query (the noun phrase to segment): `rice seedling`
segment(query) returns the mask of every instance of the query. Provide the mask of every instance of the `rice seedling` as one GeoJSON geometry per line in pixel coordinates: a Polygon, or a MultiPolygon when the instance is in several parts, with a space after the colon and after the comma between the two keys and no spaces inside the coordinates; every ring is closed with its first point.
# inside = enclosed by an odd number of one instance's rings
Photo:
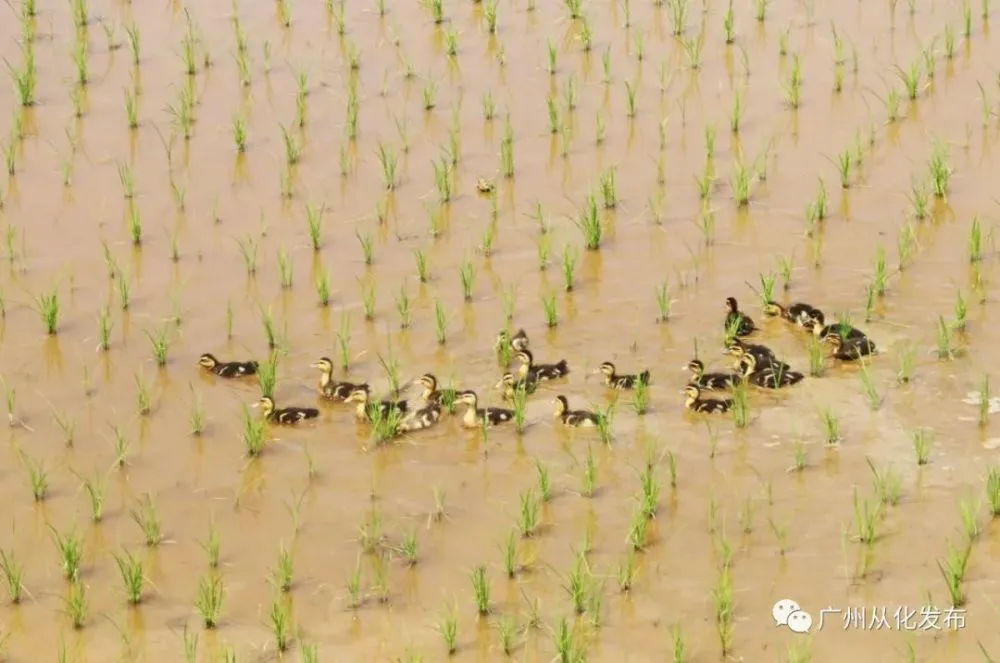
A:
{"type": "Polygon", "coordinates": [[[712,590],[712,598],[718,639],[723,657],[727,657],[732,648],[733,632],[735,628],[734,601],[731,572],[729,568],[724,568],[720,572],[719,577],[712,590]]]}
{"type": "Polygon", "coordinates": [[[51,336],[58,333],[60,309],[58,288],[54,287],[49,293],[44,293],[35,297],[35,302],[36,308],[41,318],[47,334],[51,336]]]}
{"type": "Polygon", "coordinates": [[[16,605],[20,603],[25,591],[23,583],[23,567],[17,560],[12,552],[0,549],[0,571],[7,594],[12,604],[16,605]]]}
{"type": "Polygon", "coordinates": [[[617,207],[619,201],[616,184],[616,168],[612,166],[606,169],[600,176],[599,188],[605,209],[612,209],[617,207]]]}
{"type": "Polygon", "coordinates": [[[732,134],[737,134],[739,133],[744,113],[743,94],[741,90],[737,90],[734,95],[730,113],[730,126],[732,134]]]}
{"type": "Polygon", "coordinates": [[[564,281],[564,290],[569,293],[574,289],[575,279],[575,272],[579,254],[573,246],[567,244],[562,253],[562,269],[564,281]]]}
{"type": "Polygon", "coordinates": [[[697,70],[701,68],[702,60],[702,54],[705,37],[705,33],[702,29],[696,37],[690,37],[680,36],[680,42],[687,60],[688,66],[691,70],[697,70]]]}
{"type": "Polygon", "coordinates": [[[65,578],[72,580],[77,577],[82,563],[83,551],[83,540],[73,529],[62,536],[54,527],[48,526],[59,555],[61,568],[65,578]]]}
{"type": "Polygon", "coordinates": [[[128,128],[133,130],[139,127],[138,100],[138,91],[137,86],[133,84],[132,88],[125,88],[124,100],[127,124],[128,128]]]}
{"type": "Polygon", "coordinates": [[[266,424],[264,420],[259,420],[253,417],[247,407],[242,405],[243,425],[241,432],[241,438],[243,442],[246,455],[252,459],[258,457],[262,452],[267,441],[266,428],[266,424]]]}
{"type": "Polygon", "coordinates": [[[142,601],[145,578],[143,562],[126,549],[122,554],[112,553],[121,578],[126,598],[126,602],[130,605],[137,605],[142,601]]]}
{"type": "Polygon", "coordinates": [[[473,588],[474,601],[477,612],[481,617],[489,614],[491,609],[491,593],[488,572],[486,565],[479,565],[473,569],[470,576],[473,588]]]}
{"type": "Polygon", "coordinates": [[[870,367],[870,362],[863,359],[860,363],[860,372],[859,374],[862,385],[863,391],[871,409],[874,410],[880,407],[884,399],[880,394],[870,367]]]}
{"type": "Polygon", "coordinates": [[[967,324],[967,305],[962,294],[961,290],[956,290],[956,299],[954,309],[955,318],[952,324],[953,329],[960,332],[965,331],[967,324]]]}
{"type": "Polygon", "coordinates": [[[964,546],[961,550],[957,550],[949,543],[945,558],[937,561],[938,567],[945,581],[950,600],[953,607],[959,608],[965,604],[966,598],[964,587],[964,580],[972,547],[971,541],[966,541],[964,546]]]}
{"type": "Polygon", "coordinates": [[[895,506],[900,500],[902,488],[902,480],[899,474],[894,471],[890,466],[881,471],[877,468],[871,458],[866,458],[866,462],[873,475],[873,485],[876,493],[882,505],[887,506],[895,506]]]}
{"type": "Polygon", "coordinates": [[[581,615],[586,611],[587,599],[591,573],[584,554],[578,553],[575,557],[574,565],[566,576],[563,588],[569,596],[571,602],[577,615],[581,615]]]}
{"type": "Polygon", "coordinates": [[[274,640],[275,649],[280,653],[286,652],[291,644],[292,632],[291,610],[288,604],[279,597],[276,597],[272,602],[269,612],[268,619],[274,640]]]}
{"type": "Polygon", "coordinates": [[[520,494],[520,505],[517,522],[518,531],[523,538],[531,538],[536,534],[540,524],[540,501],[533,488],[530,488],[520,494]]]}
{"type": "Polygon", "coordinates": [[[861,543],[872,544],[876,540],[878,526],[882,515],[883,503],[879,502],[874,505],[871,501],[860,499],[856,486],[853,491],[853,517],[856,536],[861,543]]]}
{"type": "Polygon", "coordinates": [[[35,63],[35,54],[33,45],[27,44],[22,46],[23,64],[21,69],[15,69],[8,63],[8,68],[11,74],[21,107],[26,108],[34,106],[37,99],[37,67],[35,63]]]}
{"type": "Polygon", "coordinates": [[[988,423],[990,412],[991,389],[990,378],[988,374],[982,377],[977,390],[978,403],[977,407],[978,413],[978,423],[980,427],[985,427],[988,423]]]}
{"type": "Polygon", "coordinates": [[[150,494],[146,494],[140,501],[137,507],[130,510],[130,517],[140,529],[143,535],[145,543],[149,547],[157,547],[163,540],[162,524],[155,504],[150,494]]]}
{"type": "Polygon", "coordinates": [[[543,295],[541,298],[543,312],[547,326],[551,328],[555,327],[559,324],[559,319],[555,295],[543,295]]]}
{"type": "Polygon", "coordinates": [[[733,388],[732,395],[733,405],[731,411],[734,423],[737,428],[744,428],[749,425],[751,418],[751,411],[749,401],[749,390],[745,383],[741,382],[733,388]]]}
{"type": "Polygon", "coordinates": [[[991,515],[995,518],[1000,516],[1000,469],[992,466],[988,471],[985,483],[986,500],[991,515]]]}
{"type": "Polygon", "coordinates": [[[746,207],[750,201],[750,191],[754,175],[753,168],[746,166],[739,157],[735,162],[733,167],[734,171],[730,183],[734,199],[738,207],[746,207]]]}
{"type": "Polygon", "coordinates": [[[458,623],[457,608],[453,602],[448,604],[441,620],[436,626],[436,628],[442,637],[447,655],[451,656],[456,653],[458,646],[458,623]]]}
{"type": "Polygon", "coordinates": [[[86,87],[90,80],[88,59],[89,55],[89,44],[87,38],[83,36],[78,36],[73,45],[71,51],[71,56],[73,63],[76,84],[81,88],[86,87]]]}
{"type": "Polygon", "coordinates": [[[67,595],[64,600],[64,612],[70,620],[72,627],[77,630],[82,629],[86,623],[89,612],[89,602],[85,586],[79,578],[75,577],[70,582],[67,595]]]}
{"type": "Polygon", "coordinates": [[[970,234],[968,242],[969,263],[977,263],[981,261],[983,257],[983,235],[981,223],[978,216],[974,216],[970,228],[970,234]]]}
{"type": "Polygon", "coordinates": [[[585,246],[588,250],[595,251],[600,249],[604,235],[603,225],[599,215],[596,199],[593,194],[589,194],[583,210],[581,212],[576,222],[584,240],[585,246]]]}
{"type": "Polygon", "coordinates": [[[952,344],[950,329],[943,317],[939,315],[937,320],[936,329],[936,346],[937,354],[939,359],[952,359],[954,356],[954,350],[952,344]]]}
{"type": "Polygon", "coordinates": [[[839,418],[831,409],[825,408],[819,411],[824,443],[828,445],[835,444],[841,440],[841,431],[839,418]]]}
{"type": "Polygon", "coordinates": [[[514,177],[515,169],[514,146],[514,136],[509,113],[506,117],[504,130],[500,144],[500,169],[506,179],[510,179],[514,177]]]}
{"type": "Polygon", "coordinates": [[[302,157],[302,147],[299,141],[291,131],[283,125],[279,125],[282,135],[286,164],[288,166],[292,166],[299,163],[302,157]]]}
{"type": "Polygon", "coordinates": [[[959,500],[959,514],[963,532],[970,542],[978,538],[982,531],[979,518],[980,504],[978,501],[974,502],[970,499],[964,497],[959,500]]]}
{"type": "Polygon", "coordinates": [[[437,104],[437,99],[438,85],[435,81],[431,80],[424,85],[421,92],[423,107],[426,112],[429,112],[435,108],[437,104]]]}
{"type": "Polygon", "coordinates": [[[464,260],[459,267],[459,275],[464,302],[472,302],[476,279],[476,270],[474,264],[469,260],[464,260]]]}
{"type": "Polygon", "coordinates": [[[224,596],[224,583],[221,576],[214,572],[210,572],[199,580],[195,602],[195,609],[199,614],[206,629],[215,629],[218,625],[220,620],[224,596]]]}
{"type": "Polygon", "coordinates": [[[409,327],[412,320],[412,302],[404,286],[401,286],[399,294],[395,298],[396,307],[399,318],[400,329],[405,329],[409,327]]]}
{"type": "Polygon", "coordinates": [[[356,237],[361,247],[365,265],[369,266],[373,264],[374,256],[374,238],[369,232],[363,235],[358,231],[356,233],[356,237]]]}
{"type": "Polygon", "coordinates": [[[37,503],[44,501],[48,495],[49,487],[50,486],[48,474],[42,462],[33,460],[25,454],[22,454],[22,460],[28,475],[29,484],[34,501],[37,503]]]}
{"type": "Polygon", "coordinates": [[[149,387],[140,373],[135,374],[136,390],[136,399],[137,411],[140,416],[146,416],[151,412],[152,406],[152,402],[149,387]]]}
{"type": "Polygon", "coordinates": [[[114,442],[115,465],[120,469],[126,465],[127,461],[128,453],[131,443],[120,426],[115,426],[113,431],[114,435],[113,444],[114,442]]]}
{"type": "Polygon", "coordinates": [[[168,322],[152,332],[146,330],[146,334],[152,348],[153,356],[157,366],[162,367],[166,366],[170,347],[172,342],[171,335],[171,330],[168,322]]]}
{"type": "Polygon", "coordinates": [[[949,188],[950,178],[953,172],[951,168],[948,164],[948,154],[944,143],[936,142],[933,148],[929,162],[929,174],[931,186],[931,190],[934,196],[938,198],[945,198],[949,188]]]}
{"type": "Polygon", "coordinates": [[[669,320],[672,308],[673,301],[669,287],[669,283],[665,279],[657,288],[655,293],[658,312],[659,314],[656,321],[659,323],[664,323],[669,320]]]}
{"type": "Polygon", "coordinates": [[[792,61],[791,71],[787,80],[781,82],[781,87],[783,91],[785,102],[791,109],[796,110],[800,107],[801,103],[802,80],[801,67],[801,59],[799,55],[795,54],[792,61]]]}
{"type": "Polygon", "coordinates": [[[645,515],[641,509],[637,507],[633,513],[628,533],[626,539],[629,546],[632,551],[639,552],[645,550],[649,543],[649,520],[645,515]]]}
{"type": "Polygon", "coordinates": [[[513,652],[515,648],[515,639],[521,630],[517,623],[516,619],[507,615],[501,615],[495,622],[494,627],[497,632],[499,649],[506,656],[510,656],[513,652]]]}

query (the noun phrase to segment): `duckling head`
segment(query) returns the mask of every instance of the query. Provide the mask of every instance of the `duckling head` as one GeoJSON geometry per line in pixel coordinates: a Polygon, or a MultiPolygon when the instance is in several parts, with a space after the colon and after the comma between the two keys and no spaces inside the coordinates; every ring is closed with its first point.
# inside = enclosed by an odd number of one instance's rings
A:
{"type": "Polygon", "coordinates": [[[768,317],[776,317],[782,315],[784,312],[784,307],[777,303],[773,301],[768,301],[763,308],[763,314],[768,317]]]}
{"type": "Polygon", "coordinates": [[[751,354],[748,353],[741,356],[738,361],[738,369],[741,374],[746,377],[753,373],[756,370],[757,364],[756,358],[751,354]]]}
{"type": "Polygon", "coordinates": [[[824,340],[829,343],[832,348],[836,351],[840,349],[843,345],[843,339],[839,332],[835,331],[830,331],[826,336],[824,340]]]}
{"type": "Polygon", "coordinates": [[[554,416],[558,417],[562,415],[569,410],[568,402],[567,398],[562,395],[558,395],[553,402],[555,406],[554,416]]]}
{"type": "Polygon", "coordinates": [[[416,382],[430,391],[434,391],[437,387],[438,382],[436,377],[433,374],[427,373],[419,377],[416,382]]]}
{"type": "Polygon", "coordinates": [[[533,364],[533,355],[529,350],[525,349],[517,352],[516,358],[525,365],[530,366],[533,364]]]}
{"type": "Polygon", "coordinates": [[[515,382],[515,378],[513,374],[508,372],[508,373],[503,374],[500,381],[495,385],[495,388],[501,388],[507,386],[513,386],[515,382]]]}
{"type": "Polygon", "coordinates": [[[701,391],[697,385],[691,384],[687,384],[682,392],[685,396],[687,404],[696,401],[700,398],[701,391]]]}
{"type": "Polygon", "coordinates": [[[523,329],[519,329],[509,340],[513,348],[518,351],[526,350],[528,349],[529,341],[527,334],[523,329]]]}
{"type": "Polygon", "coordinates": [[[215,368],[219,363],[215,356],[210,353],[203,353],[199,359],[198,363],[203,367],[209,369],[215,368]]]}
{"type": "Polygon", "coordinates": [[[739,311],[737,299],[731,296],[726,298],[725,303],[726,308],[729,313],[734,313],[739,311]]]}
{"type": "Polygon", "coordinates": [[[365,388],[357,388],[352,390],[344,402],[350,402],[365,403],[368,399],[368,390],[365,388]]]}
{"type": "Polygon", "coordinates": [[[693,359],[683,369],[689,371],[696,376],[702,374],[704,371],[704,365],[702,361],[698,359],[693,359]]]}
{"type": "Polygon", "coordinates": [[[510,338],[509,333],[505,330],[501,330],[496,337],[494,348],[495,350],[499,350],[502,347],[510,343],[510,338]]]}
{"type": "Polygon", "coordinates": [[[478,399],[477,395],[474,391],[468,390],[457,392],[454,401],[456,404],[460,403],[472,406],[477,405],[478,399]]]}
{"type": "Polygon", "coordinates": [[[267,396],[262,396],[257,403],[252,406],[255,407],[260,407],[265,416],[269,416],[274,410],[275,406],[274,402],[272,398],[267,396]]]}
{"type": "Polygon", "coordinates": [[[321,358],[312,363],[310,366],[319,370],[328,372],[332,372],[334,367],[333,361],[327,357],[321,357],[321,358]]]}
{"type": "Polygon", "coordinates": [[[732,342],[727,343],[726,347],[723,353],[739,358],[747,354],[745,345],[737,339],[732,339],[732,342]]]}
{"type": "Polygon", "coordinates": [[[616,369],[615,365],[611,362],[603,362],[599,367],[598,371],[607,377],[612,377],[616,374],[616,369]]]}

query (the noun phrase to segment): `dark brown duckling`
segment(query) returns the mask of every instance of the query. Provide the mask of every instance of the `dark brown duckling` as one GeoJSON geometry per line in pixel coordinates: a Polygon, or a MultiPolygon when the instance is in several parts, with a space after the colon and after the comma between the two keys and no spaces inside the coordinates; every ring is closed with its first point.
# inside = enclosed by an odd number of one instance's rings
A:
{"type": "Polygon", "coordinates": [[[698,413],[711,414],[719,414],[728,412],[733,406],[733,399],[706,399],[701,397],[701,390],[697,385],[688,384],[683,391],[686,397],[684,404],[687,410],[698,413]]]}
{"type": "Polygon", "coordinates": [[[556,408],[553,415],[563,424],[571,427],[595,427],[599,425],[601,419],[599,414],[588,410],[570,410],[567,398],[562,395],[558,395],[554,400],[556,408]]]}
{"type": "Polygon", "coordinates": [[[563,359],[556,363],[552,364],[535,364],[533,354],[528,350],[522,350],[517,353],[517,359],[523,363],[520,367],[518,376],[522,379],[532,380],[538,382],[563,378],[570,373],[567,361],[563,359]]]}
{"type": "Polygon", "coordinates": [[[260,407],[265,418],[276,423],[287,425],[296,424],[303,421],[319,417],[319,410],[315,408],[301,407],[294,407],[276,408],[274,400],[267,396],[261,398],[255,407],[260,407]]]}
{"type": "Polygon", "coordinates": [[[467,408],[462,419],[463,426],[470,428],[478,428],[484,425],[493,426],[514,420],[515,411],[505,408],[491,407],[479,408],[478,403],[478,397],[475,391],[467,390],[458,393],[455,402],[466,404],[467,408]]]}
{"type": "Polygon", "coordinates": [[[369,390],[369,386],[365,383],[338,382],[334,380],[332,376],[334,369],[333,361],[327,357],[323,357],[311,364],[311,367],[319,369],[321,372],[317,390],[321,397],[329,400],[340,401],[345,401],[352,392],[357,389],[362,389],[369,390]]]}
{"type": "Polygon", "coordinates": [[[862,341],[869,339],[865,333],[846,322],[839,322],[827,325],[823,313],[818,311],[812,318],[811,322],[806,325],[820,340],[824,340],[831,333],[836,332],[843,339],[847,342],[854,340],[862,341]]]}
{"type": "Polygon", "coordinates": [[[734,338],[727,346],[725,353],[733,356],[739,359],[745,356],[753,356],[758,366],[762,368],[767,367],[773,368],[776,371],[792,371],[791,367],[786,363],[778,359],[772,350],[763,345],[755,344],[748,344],[734,338]]]}
{"type": "Polygon", "coordinates": [[[832,349],[831,355],[836,359],[843,361],[854,361],[873,354],[876,352],[874,344],[867,337],[844,340],[837,331],[831,331],[826,336],[824,340],[829,343],[832,349]]]}
{"type": "Polygon", "coordinates": [[[600,365],[598,371],[604,375],[606,386],[616,390],[630,390],[635,388],[639,383],[648,387],[650,379],[650,370],[644,370],[637,374],[618,375],[615,365],[611,362],[605,362],[600,365]]]}
{"type": "Polygon", "coordinates": [[[738,338],[748,336],[757,331],[757,327],[751,318],[739,310],[738,303],[734,297],[727,297],[725,301],[727,312],[724,323],[724,329],[727,335],[738,338]]]}
{"type": "Polygon", "coordinates": [[[218,376],[225,378],[237,378],[255,375],[258,371],[259,365],[257,361],[237,361],[221,362],[212,353],[203,353],[199,359],[199,365],[218,376]]]}
{"type": "Polygon", "coordinates": [[[746,355],[739,360],[743,376],[750,384],[767,389],[778,389],[796,384],[802,381],[805,377],[803,373],[791,370],[787,371],[767,365],[762,368],[758,366],[756,359],[751,355],[746,355]]]}
{"type": "Polygon", "coordinates": [[[817,315],[822,317],[822,311],[804,302],[799,302],[793,303],[786,307],[770,300],[763,308],[764,315],[768,317],[779,317],[800,327],[807,328],[811,328],[810,321],[814,319],[817,315]]]}

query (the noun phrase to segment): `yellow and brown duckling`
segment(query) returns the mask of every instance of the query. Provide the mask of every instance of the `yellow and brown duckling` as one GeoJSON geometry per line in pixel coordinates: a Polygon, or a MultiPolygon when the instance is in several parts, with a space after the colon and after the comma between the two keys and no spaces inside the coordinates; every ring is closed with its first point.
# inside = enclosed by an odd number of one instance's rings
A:
{"type": "Polygon", "coordinates": [[[600,366],[598,370],[604,376],[606,385],[611,388],[617,390],[629,390],[633,389],[638,385],[648,386],[650,381],[650,370],[644,370],[637,374],[629,374],[619,375],[615,365],[611,362],[603,362],[600,366]]]}
{"type": "Polygon", "coordinates": [[[736,298],[732,297],[727,297],[725,301],[727,312],[724,323],[724,328],[727,335],[738,338],[750,335],[757,331],[756,325],[752,319],[740,310],[736,298]]]}
{"type": "Polygon", "coordinates": [[[321,397],[331,400],[338,401],[345,401],[355,389],[361,389],[370,390],[369,385],[364,383],[339,382],[334,380],[332,376],[334,369],[333,361],[327,357],[323,357],[311,364],[311,367],[319,369],[321,374],[318,384],[318,391],[321,397]]]}
{"type": "Polygon", "coordinates": [[[702,361],[698,359],[692,359],[684,368],[692,373],[690,383],[708,390],[721,390],[730,389],[742,380],[742,375],[735,372],[714,372],[706,373],[704,365],[702,361]]]}
{"type": "Polygon", "coordinates": [[[319,417],[319,410],[315,408],[303,407],[291,407],[277,408],[273,399],[264,395],[254,406],[261,408],[264,418],[277,423],[285,425],[296,424],[303,421],[319,417]]]}
{"type": "Polygon", "coordinates": [[[525,349],[520,351],[516,355],[521,364],[518,375],[522,379],[526,379],[538,382],[559,379],[567,376],[570,372],[567,361],[563,359],[556,363],[550,364],[535,364],[533,355],[530,350],[525,349]]]}
{"type": "Polygon", "coordinates": [[[791,367],[786,363],[778,359],[771,349],[763,345],[746,343],[737,339],[733,339],[727,343],[725,353],[735,357],[739,360],[745,356],[753,356],[759,368],[770,367],[777,371],[792,371],[791,367]]]}
{"type": "Polygon", "coordinates": [[[688,384],[683,391],[686,397],[684,404],[687,410],[698,413],[713,414],[719,414],[727,412],[733,407],[733,399],[706,399],[701,397],[701,390],[696,384],[688,384]]]}
{"type": "Polygon", "coordinates": [[[429,373],[425,373],[416,380],[424,389],[420,397],[429,404],[435,404],[443,406],[449,406],[454,403],[458,391],[454,389],[438,389],[438,381],[435,375],[429,373]]]}
{"type": "Polygon", "coordinates": [[[793,385],[802,381],[805,377],[803,373],[791,370],[786,370],[766,364],[761,368],[758,364],[756,358],[752,355],[745,355],[740,360],[740,366],[742,374],[746,381],[756,386],[768,389],[777,389],[793,385]]]}
{"type": "Polygon", "coordinates": [[[462,418],[462,425],[469,428],[476,428],[484,426],[493,426],[514,420],[514,411],[509,409],[496,407],[489,407],[479,408],[478,403],[478,397],[475,391],[467,390],[458,393],[455,402],[465,404],[467,408],[462,418]]]}
{"type": "Polygon", "coordinates": [[[824,340],[830,334],[835,332],[846,342],[867,340],[874,351],[874,344],[870,341],[865,333],[845,321],[838,322],[833,324],[825,324],[825,317],[822,312],[817,311],[817,314],[813,316],[811,322],[806,325],[819,339],[824,340]]]}
{"type": "Polygon", "coordinates": [[[225,362],[219,361],[212,353],[203,353],[199,359],[199,365],[216,375],[225,378],[237,378],[255,375],[258,371],[259,365],[257,361],[231,361],[225,362]]]}
{"type": "Polygon", "coordinates": [[[398,417],[404,415],[410,411],[406,400],[391,400],[371,401],[370,390],[366,388],[358,388],[350,393],[345,402],[350,403],[357,403],[356,416],[359,421],[371,421],[376,413],[382,418],[387,418],[394,412],[398,417]]]}
{"type": "Polygon", "coordinates": [[[840,361],[854,361],[873,354],[876,352],[875,344],[866,337],[860,338],[849,338],[845,341],[838,331],[831,331],[826,336],[824,340],[830,344],[832,351],[831,356],[840,361]]]}
{"type": "Polygon", "coordinates": [[[440,403],[429,403],[423,407],[406,414],[401,421],[398,428],[399,432],[412,432],[429,428],[439,422],[442,416],[442,407],[440,403]]]}
{"type": "Polygon", "coordinates": [[[509,372],[503,374],[501,380],[497,383],[496,388],[502,389],[502,398],[507,401],[513,400],[515,392],[522,389],[527,394],[533,393],[537,388],[538,384],[537,380],[520,378],[509,372]]]}
{"type": "Polygon", "coordinates": [[[763,308],[764,315],[768,317],[779,317],[784,320],[794,324],[800,327],[807,328],[811,327],[810,322],[817,316],[823,316],[822,311],[804,302],[796,302],[791,304],[786,307],[773,301],[768,301],[763,308]]]}
{"type": "Polygon", "coordinates": [[[516,352],[528,350],[530,342],[526,332],[522,329],[518,330],[512,335],[505,329],[498,332],[494,348],[498,353],[504,346],[516,352]]]}
{"type": "Polygon", "coordinates": [[[599,425],[601,419],[600,415],[592,411],[586,410],[570,410],[567,398],[562,395],[558,395],[554,400],[555,408],[554,415],[562,424],[572,427],[595,427],[599,425]]]}

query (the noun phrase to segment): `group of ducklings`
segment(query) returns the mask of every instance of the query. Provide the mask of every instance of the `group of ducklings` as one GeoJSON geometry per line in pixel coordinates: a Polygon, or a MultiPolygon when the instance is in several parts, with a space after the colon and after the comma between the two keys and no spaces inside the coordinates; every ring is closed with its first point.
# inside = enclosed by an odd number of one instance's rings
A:
{"type": "MultiPolygon", "coordinates": [[[[702,392],[731,390],[737,383],[746,383],[766,389],[779,389],[799,383],[804,379],[804,374],[794,370],[764,345],[749,343],[743,340],[760,330],[751,317],[739,309],[738,301],[733,296],[725,299],[726,313],[724,324],[726,335],[725,353],[736,358],[734,370],[727,372],[705,372],[705,365],[698,359],[691,360],[685,368],[693,375],[684,390],[686,408],[691,411],[711,414],[729,412],[735,401],[725,398],[703,398],[702,392]]],[[[831,357],[840,361],[851,362],[877,353],[876,346],[865,333],[845,322],[827,324],[823,311],[804,302],[798,302],[785,306],[769,300],[763,308],[764,315],[771,318],[779,318],[813,335],[831,347],[831,357]]]]}
{"type": "MultiPolygon", "coordinates": [[[[330,358],[322,357],[310,365],[321,372],[317,387],[320,398],[330,401],[356,404],[356,416],[359,421],[388,422],[397,434],[430,428],[457,404],[467,406],[460,422],[467,428],[490,427],[515,420],[515,410],[503,407],[480,407],[478,394],[472,390],[441,388],[435,374],[425,373],[409,384],[418,384],[424,389],[420,395],[423,405],[414,409],[406,399],[374,399],[369,384],[338,381],[333,378],[334,364],[330,358]]],[[[496,387],[502,390],[503,400],[511,401],[520,393],[526,395],[534,393],[540,383],[564,378],[571,372],[566,359],[547,364],[535,362],[527,333],[522,329],[513,334],[503,330],[497,336],[495,348],[498,354],[512,352],[521,364],[515,373],[505,373],[496,387]]],[[[319,417],[319,409],[310,407],[277,407],[272,397],[264,396],[253,407],[260,407],[264,417],[277,424],[290,425],[319,417]]],[[[221,361],[209,352],[199,358],[199,364],[206,370],[222,378],[242,378],[257,375],[259,364],[254,361],[221,361]]],[[[558,394],[554,400],[556,419],[568,427],[594,427],[600,423],[600,414],[589,410],[570,409],[568,398],[558,394]]],[[[606,386],[615,390],[629,390],[649,383],[650,375],[648,369],[636,374],[620,375],[612,362],[603,362],[597,370],[604,376],[606,386]]]]}

